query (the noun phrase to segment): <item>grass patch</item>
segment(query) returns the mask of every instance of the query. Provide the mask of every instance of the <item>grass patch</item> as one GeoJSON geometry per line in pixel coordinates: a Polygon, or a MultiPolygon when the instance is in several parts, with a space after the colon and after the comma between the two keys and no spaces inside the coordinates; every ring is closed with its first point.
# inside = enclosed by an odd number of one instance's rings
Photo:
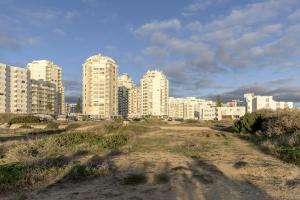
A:
{"type": "Polygon", "coordinates": [[[74,124],[69,124],[66,128],[66,130],[73,130],[78,128],[82,126],[81,125],[77,123],[72,123],[74,124]]]}
{"type": "Polygon", "coordinates": [[[59,124],[54,122],[52,122],[48,124],[46,128],[48,129],[55,130],[59,129],[59,124]]]}
{"type": "Polygon", "coordinates": [[[129,174],[128,176],[124,177],[122,183],[125,185],[132,185],[132,186],[141,184],[145,184],[147,181],[147,177],[143,174],[129,174]]]}
{"type": "Polygon", "coordinates": [[[168,183],[170,179],[168,175],[165,173],[158,173],[160,174],[155,174],[154,178],[154,182],[157,184],[163,184],[168,183]]]}
{"type": "Polygon", "coordinates": [[[19,162],[0,165],[0,192],[13,191],[24,190],[40,186],[47,181],[52,180],[64,174],[67,168],[66,167],[68,161],[65,157],[61,156],[56,158],[49,158],[44,160],[29,162],[19,162]]]}

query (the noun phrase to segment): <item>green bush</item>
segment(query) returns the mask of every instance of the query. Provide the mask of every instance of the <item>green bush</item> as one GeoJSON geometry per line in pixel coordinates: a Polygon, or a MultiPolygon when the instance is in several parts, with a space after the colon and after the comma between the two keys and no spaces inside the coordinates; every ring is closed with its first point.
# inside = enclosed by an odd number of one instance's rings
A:
{"type": "Polygon", "coordinates": [[[247,113],[239,120],[238,120],[234,123],[234,127],[235,131],[239,132],[240,133],[252,133],[252,134],[260,130],[261,130],[262,122],[263,119],[262,114],[253,112],[255,113],[247,113]]]}
{"type": "Polygon", "coordinates": [[[161,184],[168,183],[169,181],[169,176],[165,173],[158,173],[160,174],[155,174],[154,178],[154,182],[157,184],[161,184]]]}
{"type": "Polygon", "coordinates": [[[59,128],[59,124],[54,122],[52,122],[48,124],[46,128],[49,129],[54,129],[55,130],[59,128]]]}
{"type": "Polygon", "coordinates": [[[129,137],[126,135],[110,135],[105,137],[104,137],[102,141],[102,147],[106,149],[117,149],[119,147],[123,146],[128,143],[129,137]]]}
{"type": "Polygon", "coordinates": [[[123,184],[126,185],[132,185],[132,186],[146,183],[147,181],[147,177],[143,174],[130,174],[123,179],[123,184]]]}
{"type": "Polygon", "coordinates": [[[10,120],[9,124],[12,125],[10,124],[26,123],[39,123],[40,121],[41,120],[37,117],[33,116],[17,116],[19,117],[15,117],[10,120]]]}

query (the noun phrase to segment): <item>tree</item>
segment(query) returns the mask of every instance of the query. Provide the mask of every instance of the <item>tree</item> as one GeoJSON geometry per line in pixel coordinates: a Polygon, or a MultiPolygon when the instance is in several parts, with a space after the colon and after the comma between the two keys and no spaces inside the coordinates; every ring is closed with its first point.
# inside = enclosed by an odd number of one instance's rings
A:
{"type": "Polygon", "coordinates": [[[218,94],[216,101],[216,106],[218,107],[222,107],[223,104],[220,96],[218,94]]]}
{"type": "Polygon", "coordinates": [[[82,99],[78,98],[76,108],[76,113],[80,113],[81,111],[81,100],[82,99]]]}
{"type": "Polygon", "coordinates": [[[48,102],[46,106],[47,113],[50,114],[52,110],[53,107],[51,102],[48,102]]]}

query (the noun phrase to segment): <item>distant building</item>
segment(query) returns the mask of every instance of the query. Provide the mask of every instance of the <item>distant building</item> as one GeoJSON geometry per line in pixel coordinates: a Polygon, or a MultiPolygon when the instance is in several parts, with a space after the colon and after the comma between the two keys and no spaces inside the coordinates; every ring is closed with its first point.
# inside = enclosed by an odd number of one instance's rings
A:
{"type": "Polygon", "coordinates": [[[141,80],[141,115],[144,116],[150,115],[151,116],[167,116],[168,114],[168,105],[169,87],[169,83],[166,77],[161,71],[153,70],[154,71],[149,71],[145,74],[141,80]]]}
{"type": "Polygon", "coordinates": [[[129,90],[128,97],[128,117],[131,118],[139,118],[141,115],[141,91],[140,87],[135,86],[129,90]]]}
{"type": "MultiPolygon", "coordinates": [[[[203,120],[207,118],[211,119],[211,110],[207,110],[214,106],[215,108],[215,103],[212,101],[203,99],[199,99],[194,97],[179,98],[169,97],[168,106],[168,115],[170,118],[179,119],[186,119],[203,120]],[[209,112],[209,114],[206,113],[209,112]]],[[[213,117],[217,116],[214,113],[213,117]]]]}
{"type": "Polygon", "coordinates": [[[235,119],[239,119],[240,117],[244,116],[246,112],[246,108],[243,106],[231,106],[229,107],[216,107],[216,118],[219,120],[221,120],[225,118],[235,119]]]}
{"type": "Polygon", "coordinates": [[[123,117],[125,118],[128,117],[129,105],[129,91],[133,88],[135,87],[133,80],[127,75],[129,74],[124,74],[118,77],[118,114],[123,117]]]}
{"type": "Polygon", "coordinates": [[[283,109],[287,108],[292,109],[294,106],[293,102],[291,102],[277,101],[273,100],[273,96],[258,96],[260,95],[255,96],[254,93],[249,93],[244,95],[245,100],[246,104],[246,111],[250,113],[258,110],[265,109],[270,109],[274,110],[279,109],[283,109]]]}
{"type": "Polygon", "coordinates": [[[8,65],[4,64],[0,64],[0,104],[1,102],[0,108],[0,112],[23,113],[31,113],[31,95],[30,78],[29,73],[27,69],[8,65]]]}
{"type": "Polygon", "coordinates": [[[77,113],[77,104],[75,103],[66,103],[65,106],[66,114],[73,114],[77,113]]]}
{"type": "Polygon", "coordinates": [[[38,80],[31,80],[31,86],[32,90],[31,95],[31,103],[32,113],[37,114],[51,114],[51,115],[55,114],[55,104],[56,86],[55,84],[48,81],[38,80]]]}
{"type": "Polygon", "coordinates": [[[65,100],[64,93],[64,89],[62,81],[62,69],[57,65],[50,61],[46,60],[36,60],[29,63],[28,62],[27,67],[30,73],[30,78],[33,80],[40,80],[47,81],[53,83],[56,87],[56,91],[54,109],[56,115],[59,114],[63,114],[65,111],[65,103],[64,105],[65,100]]]}
{"type": "Polygon", "coordinates": [[[88,58],[83,65],[83,97],[82,102],[83,114],[92,116],[96,118],[109,119],[113,117],[118,115],[118,67],[116,62],[112,58],[104,56],[98,54],[88,58]]]}

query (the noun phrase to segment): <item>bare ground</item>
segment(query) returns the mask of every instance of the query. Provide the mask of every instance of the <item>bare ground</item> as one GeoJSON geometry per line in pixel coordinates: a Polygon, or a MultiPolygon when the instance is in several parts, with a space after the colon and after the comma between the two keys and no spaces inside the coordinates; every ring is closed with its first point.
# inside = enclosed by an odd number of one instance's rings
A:
{"type": "MultiPolygon", "coordinates": [[[[96,178],[78,181],[59,181],[41,190],[26,194],[26,199],[43,199],[47,200],[54,199],[137,199],[205,199],[209,200],[218,199],[300,199],[300,168],[286,163],[261,152],[249,143],[233,136],[229,133],[198,127],[179,127],[173,126],[138,136],[133,144],[129,146],[121,153],[101,157],[101,164],[108,168],[111,173],[96,178]],[[142,174],[146,176],[146,182],[134,185],[124,184],[124,178],[134,174],[142,174]],[[160,183],[155,181],[156,174],[164,174],[168,177],[167,181],[160,183]],[[187,149],[188,154],[182,150],[182,146],[187,149]]],[[[88,162],[90,158],[80,159],[80,162],[88,162]]]]}

